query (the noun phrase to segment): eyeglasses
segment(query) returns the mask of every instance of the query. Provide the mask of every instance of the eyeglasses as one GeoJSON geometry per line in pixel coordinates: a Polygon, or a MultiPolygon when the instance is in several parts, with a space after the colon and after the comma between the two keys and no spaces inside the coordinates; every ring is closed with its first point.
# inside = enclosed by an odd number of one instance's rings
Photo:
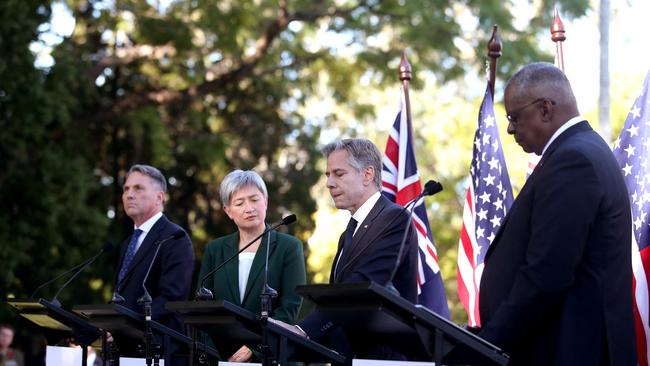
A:
{"type": "Polygon", "coordinates": [[[538,98],[531,102],[507,114],[506,115],[507,120],[512,124],[516,124],[520,115],[525,109],[542,101],[548,101],[552,104],[550,105],[555,105],[556,103],[552,100],[548,98],[538,98]]]}

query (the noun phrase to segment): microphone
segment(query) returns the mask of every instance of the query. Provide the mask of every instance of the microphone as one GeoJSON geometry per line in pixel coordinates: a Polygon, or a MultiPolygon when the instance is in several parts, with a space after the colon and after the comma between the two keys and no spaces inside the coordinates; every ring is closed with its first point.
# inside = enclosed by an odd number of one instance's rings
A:
{"type": "MultiPolygon", "coordinates": [[[[260,235],[255,238],[243,247],[236,253],[227,259],[219,265],[210,271],[201,278],[199,282],[199,288],[196,292],[195,296],[195,300],[203,301],[206,300],[213,300],[214,296],[212,292],[204,286],[205,281],[212,275],[236,257],[242,252],[249,247],[259,239],[263,237],[267,233],[279,227],[284,225],[288,225],[296,221],[296,214],[290,214],[282,219],[279,223],[273,225],[264,230],[260,235]]],[[[267,259],[266,258],[268,264],[268,257],[267,259]]]]}
{"type": "MultiPolygon", "coordinates": [[[[30,298],[34,298],[35,294],[41,289],[46,286],[54,282],[62,277],[71,273],[76,270],[81,269],[73,275],[69,281],[65,283],[63,287],[57,292],[57,296],[61,290],[84,269],[89,265],[104,252],[109,251],[113,248],[113,244],[111,242],[107,242],[100,251],[90,258],[81,263],[76,265],[67,271],[64,272],[54,278],[47,281],[36,288],[32,294],[30,298]]],[[[52,302],[56,301],[56,295],[52,301],[52,302]]],[[[57,305],[60,306],[60,304],[57,305]]]]}
{"type": "MultiPolygon", "coordinates": [[[[170,236],[162,240],[161,240],[156,243],[157,247],[146,273],[142,281],[143,295],[140,299],[137,300],[138,303],[151,303],[152,299],[147,289],[145,284],[155,261],[159,252],[159,251],[163,244],[171,240],[179,239],[185,235],[184,231],[179,229],[170,236]]],[[[151,314],[148,315],[151,316],[151,314]]]]}
{"type": "MultiPolygon", "coordinates": [[[[146,293],[148,294],[146,289],[144,283],[148,277],[150,271],[154,261],[155,261],[157,254],[161,244],[170,240],[177,239],[183,236],[186,233],[182,230],[177,230],[179,231],[174,232],[171,236],[159,241],[154,244],[158,246],[155,253],[147,272],[146,272],[144,280],[142,285],[146,293]]],[[[114,290],[113,295],[109,303],[116,304],[122,304],[126,302],[126,299],[122,296],[119,293],[122,283],[118,283],[116,289],[114,290]]]]}
{"type": "MultiPolygon", "coordinates": [[[[264,281],[262,291],[260,295],[262,299],[261,310],[261,315],[263,319],[267,319],[271,309],[271,299],[277,297],[278,295],[277,291],[268,285],[268,276],[270,244],[270,233],[267,237],[267,243],[265,253],[264,281]]],[[[296,217],[293,213],[282,220],[287,225],[291,224],[296,221],[296,217]]]]}
{"type": "Polygon", "coordinates": [[[398,290],[394,287],[393,280],[401,262],[401,257],[402,257],[406,240],[410,231],[413,217],[413,212],[417,202],[425,196],[433,195],[440,192],[443,188],[441,184],[433,180],[429,180],[425,185],[421,193],[413,200],[406,205],[403,210],[404,210],[410,205],[409,215],[406,226],[406,229],[402,238],[395,264],[388,280],[385,285],[388,290],[398,295],[400,295],[398,290]]]}

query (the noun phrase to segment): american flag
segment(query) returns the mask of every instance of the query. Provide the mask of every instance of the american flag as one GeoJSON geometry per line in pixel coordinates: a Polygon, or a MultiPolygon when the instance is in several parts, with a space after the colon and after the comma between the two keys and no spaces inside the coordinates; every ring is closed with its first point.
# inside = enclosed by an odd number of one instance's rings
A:
{"type": "MultiPolygon", "coordinates": [[[[422,189],[413,147],[413,138],[409,122],[400,102],[400,110],[396,118],[387,141],[383,164],[382,179],[382,193],[385,197],[402,206],[406,205],[420,194],[422,189]]],[[[414,226],[417,232],[419,252],[418,263],[418,302],[449,320],[450,316],[436,249],[433,242],[423,198],[415,204],[413,219],[414,226]]]]}
{"type": "Polygon", "coordinates": [[[490,89],[488,84],[478,117],[478,125],[474,139],[473,156],[470,167],[470,183],[467,190],[463,213],[463,223],[459,240],[458,257],[458,271],[457,276],[459,297],[468,315],[468,325],[473,326],[480,326],[479,305],[479,284],[483,269],[484,257],[502,221],[513,202],[512,190],[505,162],[493,109],[493,101],[490,89]]]}
{"type": "Polygon", "coordinates": [[[614,143],[613,151],[623,172],[629,194],[632,211],[633,231],[631,247],[632,255],[634,299],[635,305],[634,309],[638,357],[639,365],[648,365],[650,361],[650,308],[648,290],[649,286],[648,281],[650,273],[650,168],[649,164],[650,150],[650,71],[645,79],[641,95],[637,98],[626,119],[624,126],[614,143]]]}

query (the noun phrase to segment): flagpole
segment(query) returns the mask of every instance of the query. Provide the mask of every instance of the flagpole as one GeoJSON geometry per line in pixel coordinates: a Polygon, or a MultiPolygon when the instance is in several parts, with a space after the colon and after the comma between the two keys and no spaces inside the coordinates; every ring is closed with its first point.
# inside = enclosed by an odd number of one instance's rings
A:
{"type": "Polygon", "coordinates": [[[408,127],[410,136],[413,136],[412,125],[412,116],[411,111],[409,89],[410,81],[412,78],[412,69],[410,64],[407,59],[405,51],[403,51],[400,62],[398,68],[398,76],[402,84],[404,96],[404,101],[408,127]]]}
{"type": "Polygon", "coordinates": [[[564,25],[559,15],[557,8],[556,7],[553,23],[550,29],[552,41],[556,43],[556,47],[557,65],[560,70],[565,71],[564,67],[563,50],[563,43],[566,39],[564,25]]]}
{"type": "Polygon", "coordinates": [[[488,47],[489,67],[489,79],[490,91],[494,97],[495,82],[496,78],[496,71],[497,59],[502,55],[501,48],[501,42],[498,33],[498,26],[495,24],[493,28],[492,36],[488,42],[487,49],[488,47]]]}

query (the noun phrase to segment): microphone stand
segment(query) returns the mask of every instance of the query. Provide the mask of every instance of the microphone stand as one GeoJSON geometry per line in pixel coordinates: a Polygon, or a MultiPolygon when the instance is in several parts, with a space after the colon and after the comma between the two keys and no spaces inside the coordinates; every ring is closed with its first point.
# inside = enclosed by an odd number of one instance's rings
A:
{"type": "Polygon", "coordinates": [[[399,296],[401,296],[393,283],[393,280],[400,265],[405,245],[406,240],[409,235],[413,218],[413,213],[418,201],[422,199],[425,196],[436,194],[442,190],[442,185],[439,183],[432,180],[429,180],[425,185],[421,193],[412,201],[403,208],[406,209],[410,205],[409,215],[406,226],[406,229],[401,241],[395,264],[388,280],[385,286],[388,290],[399,296]]]}
{"type": "Polygon", "coordinates": [[[151,366],[153,360],[153,365],[158,366],[161,355],[161,345],[153,342],[153,333],[151,329],[152,315],[152,299],[147,289],[145,284],[155,261],[158,255],[160,249],[165,242],[173,239],[177,239],[184,235],[184,231],[177,231],[170,237],[159,242],[157,246],[152,259],[142,282],[143,296],[136,301],[143,306],[145,318],[145,332],[144,336],[145,352],[145,357],[147,366],[151,366]]]}
{"type": "Polygon", "coordinates": [[[260,322],[262,330],[262,343],[261,347],[262,359],[262,365],[267,366],[276,365],[277,363],[273,358],[269,343],[268,334],[268,320],[272,307],[272,300],[278,296],[278,292],[268,285],[268,271],[269,263],[268,265],[270,246],[270,232],[267,238],[267,244],[265,250],[265,258],[264,281],[263,289],[260,295],[261,301],[261,307],[260,322]]]}

